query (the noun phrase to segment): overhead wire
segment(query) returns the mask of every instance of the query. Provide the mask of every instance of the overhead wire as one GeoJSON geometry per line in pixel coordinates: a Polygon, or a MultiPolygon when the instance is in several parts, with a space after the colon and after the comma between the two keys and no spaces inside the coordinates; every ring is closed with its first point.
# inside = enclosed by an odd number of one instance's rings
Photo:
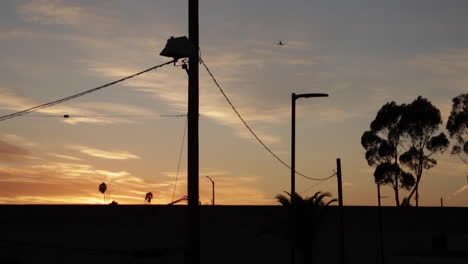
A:
{"type": "Polygon", "coordinates": [[[151,67],[145,70],[139,72],[117,80],[97,87],[75,94],[64,98],[46,103],[39,105],[17,112],[0,117],[0,121],[3,121],[20,116],[33,112],[65,102],[82,96],[96,91],[118,83],[135,77],[147,72],[151,71],[164,66],[175,62],[175,60],[171,60],[173,61],[166,62],[162,64],[151,67]]]}
{"type": "MultiPolygon", "coordinates": [[[[254,137],[272,156],[283,165],[287,168],[291,170],[291,166],[284,161],[269,148],[259,137],[248,124],[233,104],[224,91],[221,87],[219,83],[210,70],[202,58],[200,57],[199,59],[201,64],[202,64],[208,73],[211,77],[213,81],[233,110],[242,122],[244,125],[254,137]]],[[[334,175],[328,177],[322,178],[315,178],[307,176],[301,173],[296,170],[295,173],[305,178],[310,180],[323,181],[328,179],[334,176],[334,175]]]]}
{"type": "MultiPolygon", "coordinates": [[[[154,66],[147,69],[109,83],[84,91],[64,98],[39,105],[20,111],[0,117],[0,121],[4,121],[13,118],[17,117],[49,107],[68,101],[69,101],[82,96],[124,81],[133,78],[142,74],[156,69],[175,62],[174,60],[158,65],[154,66]]],[[[204,67],[222,94],[233,110],[245,126],[254,137],[274,158],[287,168],[291,170],[291,166],[285,162],[268,147],[259,137],[248,124],[244,119],[228,97],[204,61],[200,58],[200,62],[204,67]]],[[[324,178],[315,178],[307,176],[303,174],[296,170],[295,173],[307,179],[312,180],[324,181],[330,178],[335,175],[324,178]]],[[[184,131],[184,138],[185,136],[185,129],[184,131]]]]}
{"type": "Polygon", "coordinates": [[[326,178],[326,179],[319,182],[307,188],[300,192],[302,194],[306,193],[307,192],[321,184],[327,181],[333,177],[337,175],[335,171],[333,174],[326,178]]]}
{"type": "Polygon", "coordinates": [[[178,176],[179,174],[181,161],[183,149],[185,141],[185,139],[187,128],[188,122],[188,118],[186,118],[186,119],[182,141],[180,150],[178,163],[177,167],[177,171],[174,185],[172,197],[172,202],[174,202],[175,193],[178,180],[178,176]]]}
{"type": "Polygon", "coordinates": [[[93,118],[114,117],[137,117],[142,118],[161,117],[168,118],[175,117],[173,118],[181,117],[185,117],[188,115],[184,114],[164,114],[144,115],[75,115],[68,114],[64,115],[29,115],[26,117],[34,117],[55,118],[93,118]]]}

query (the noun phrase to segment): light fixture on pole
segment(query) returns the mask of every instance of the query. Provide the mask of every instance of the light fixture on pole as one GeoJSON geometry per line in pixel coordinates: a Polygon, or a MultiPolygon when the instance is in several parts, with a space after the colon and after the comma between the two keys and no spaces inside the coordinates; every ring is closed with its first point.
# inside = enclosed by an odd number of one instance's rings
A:
{"type": "Polygon", "coordinates": [[[205,176],[211,181],[212,185],[212,204],[214,207],[215,203],[215,183],[213,179],[209,176],[205,176]]]}
{"type": "Polygon", "coordinates": [[[291,135],[291,194],[290,192],[291,198],[291,204],[293,209],[293,213],[291,218],[291,227],[293,231],[291,253],[291,263],[294,264],[295,262],[295,249],[296,231],[295,218],[296,220],[295,213],[296,213],[295,206],[296,205],[295,200],[295,141],[295,124],[296,100],[300,98],[323,97],[328,97],[328,94],[322,93],[316,93],[298,94],[292,93],[292,102],[291,135]]]}

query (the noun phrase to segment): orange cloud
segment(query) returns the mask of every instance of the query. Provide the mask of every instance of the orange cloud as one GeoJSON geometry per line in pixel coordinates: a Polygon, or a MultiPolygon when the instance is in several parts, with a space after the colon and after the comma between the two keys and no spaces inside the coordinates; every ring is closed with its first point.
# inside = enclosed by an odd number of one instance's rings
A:
{"type": "Polygon", "coordinates": [[[63,163],[46,163],[25,168],[15,168],[0,166],[0,203],[28,204],[47,203],[71,204],[86,203],[103,203],[103,196],[98,190],[98,185],[102,182],[106,182],[108,189],[105,197],[111,197],[106,202],[113,200],[125,204],[144,204],[144,194],[150,190],[155,196],[154,202],[167,201],[162,199],[160,194],[168,189],[166,184],[149,180],[145,180],[132,175],[128,172],[124,171],[111,171],[99,169],[87,164],[63,163]]]}
{"type": "Polygon", "coordinates": [[[106,159],[120,160],[135,159],[140,159],[140,157],[136,155],[126,151],[119,150],[115,150],[111,151],[98,149],[85,146],[70,146],[70,148],[79,150],[81,153],[86,154],[90,156],[106,159]]]}
{"type": "Polygon", "coordinates": [[[75,161],[81,161],[82,159],[67,155],[58,154],[54,153],[48,153],[48,155],[59,158],[75,161]]]}
{"type": "Polygon", "coordinates": [[[2,140],[0,140],[0,160],[3,161],[21,161],[29,157],[30,154],[29,151],[23,148],[8,143],[2,140]]]}
{"type": "Polygon", "coordinates": [[[468,184],[466,185],[465,185],[454,193],[453,195],[455,196],[460,194],[467,190],[468,190],[468,184]]]}

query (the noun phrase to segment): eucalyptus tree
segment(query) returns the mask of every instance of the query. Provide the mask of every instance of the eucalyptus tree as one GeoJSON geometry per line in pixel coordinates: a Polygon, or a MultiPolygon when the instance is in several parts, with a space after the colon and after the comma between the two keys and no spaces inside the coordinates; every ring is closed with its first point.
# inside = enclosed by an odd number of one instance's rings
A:
{"type": "Polygon", "coordinates": [[[446,127],[449,132],[450,137],[456,141],[452,149],[452,154],[457,154],[464,163],[468,164],[468,93],[464,93],[452,99],[452,107],[450,115],[448,119],[446,127]]]}
{"type": "Polygon", "coordinates": [[[399,160],[414,173],[416,177],[416,181],[414,186],[406,200],[408,204],[415,193],[415,198],[416,206],[418,206],[419,198],[418,188],[424,171],[432,168],[437,165],[437,161],[432,157],[436,153],[442,153],[448,148],[449,142],[446,136],[443,132],[439,132],[439,128],[442,123],[440,111],[428,100],[420,96],[410,104],[406,106],[400,121],[400,128],[404,136],[409,139],[411,145],[405,153],[401,154],[399,160]]]}
{"type": "Polygon", "coordinates": [[[400,122],[405,112],[406,105],[400,105],[392,101],[385,104],[378,112],[375,118],[370,125],[370,130],[364,132],[361,138],[361,143],[366,151],[365,156],[369,166],[375,167],[374,176],[376,185],[390,185],[394,191],[396,207],[400,205],[399,190],[402,188],[408,190],[415,184],[414,176],[410,173],[404,171],[399,164],[399,157],[404,150],[405,141],[404,134],[402,130],[400,122]]]}

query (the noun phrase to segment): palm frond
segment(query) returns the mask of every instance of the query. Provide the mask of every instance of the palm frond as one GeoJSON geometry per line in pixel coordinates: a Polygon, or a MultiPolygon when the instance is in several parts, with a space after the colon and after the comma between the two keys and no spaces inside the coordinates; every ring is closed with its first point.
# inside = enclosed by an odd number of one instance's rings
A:
{"type": "Polygon", "coordinates": [[[339,201],[335,198],[331,200],[325,204],[325,206],[329,206],[330,204],[339,201]]]}
{"type": "Polygon", "coordinates": [[[331,197],[331,194],[328,192],[320,193],[319,191],[315,201],[314,201],[316,206],[317,205],[321,206],[325,204],[323,200],[323,199],[327,197],[331,197]]]}
{"type": "Polygon", "coordinates": [[[285,193],[289,195],[289,197],[286,196],[282,194],[279,194],[275,197],[278,202],[282,205],[286,207],[290,206],[291,204],[290,198],[290,193],[286,192],[285,193]]]}

